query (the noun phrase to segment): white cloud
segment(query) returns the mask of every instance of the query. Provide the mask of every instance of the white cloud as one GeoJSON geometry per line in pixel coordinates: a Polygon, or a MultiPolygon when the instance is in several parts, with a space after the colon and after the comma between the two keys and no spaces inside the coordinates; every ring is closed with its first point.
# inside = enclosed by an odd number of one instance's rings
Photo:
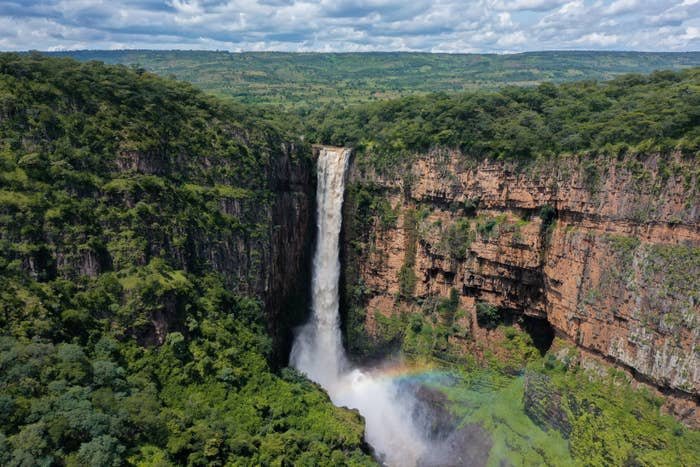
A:
{"type": "Polygon", "coordinates": [[[700,39],[700,28],[698,27],[688,27],[685,32],[681,38],[686,41],[690,41],[700,39]]]}
{"type": "Polygon", "coordinates": [[[504,1],[496,1],[494,5],[496,9],[512,11],[520,11],[524,10],[535,11],[545,11],[550,10],[564,3],[567,0],[516,0],[504,1]]]}
{"type": "Polygon", "coordinates": [[[499,27],[504,28],[508,28],[513,26],[514,24],[513,22],[510,14],[506,12],[502,13],[497,14],[497,23],[499,27]]]}
{"type": "Polygon", "coordinates": [[[204,10],[197,0],[172,0],[167,3],[175,9],[179,13],[189,15],[201,15],[204,11],[204,10]]]}
{"type": "Polygon", "coordinates": [[[459,0],[255,0],[126,0],[119,2],[100,0],[2,0],[0,4],[0,50],[102,48],[173,48],[196,49],[319,51],[411,50],[461,52],[496,52],[555,49],[700,50],[700,0],[478,0],[467,2],[459,0]]]}
{"type": "Polygon", "coordinates": [[[608,15],[614,15],[632,12],[638,9],[640,5],[640,0],[615,0],[608,7],[604,8],[604,13],[608,15]]]}
{"type": "Polygon", "coordinates": [[[616,35],[610,35],[602,33],[591,33],[583,36],[575,40],[574,42],[580,44],[605,47],[610,46],[615,44],[619,41],[619,37],[616,35]]]}
{"type": "Polygon", "coordinates": [[[690,0],[679,5],[675,5],[656,14],[649,15],[646,19],[646,23],[653,26],[680,25],[687,20],[696,19],[700,18],[700,0],[690,0]]]}
{"type": "Polygon", "coordinates": [[[525,35],[521,30],[516,32],[512,33],[501,36],[497,41],[497,44],[502,47],[507,49],[511,49],[519,45],[524,44],[527,40],[525,35]]]}
{"type": "Polygon", "coordinates": [[[583,0],[576,0],[564,4],[558,11],[557,13],[562,16],[570,16],[579,14],[585,10],[585,4],[583,0]]]}

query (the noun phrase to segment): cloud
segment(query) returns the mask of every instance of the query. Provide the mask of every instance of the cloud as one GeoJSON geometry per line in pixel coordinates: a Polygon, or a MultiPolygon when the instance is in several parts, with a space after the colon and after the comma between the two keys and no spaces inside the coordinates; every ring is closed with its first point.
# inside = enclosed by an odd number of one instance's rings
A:
{"type": "Polygon", "coordinates": [[[591,33],[578,38],[574,42],[581,44],[595,46],[600,46],[605,47],[613,45],[617,43],[620,38],[616,35],[610,35],[602,33],[591,33]]]}
{"type": "Polygon", "coordinates": [[[563,0],[511,0],[509,1],[496,1],[494,6],[498,9],[504,10],[515,11],[529,10],[530,11],[548,11],[566,2],[563,0]]]}
{"type": "Polygon", "coordinates": [[[640,4],[640,0],[614,0],[608,7],[604,8],[604,13],[608,15],[615,15],[632,12],[638,8],[640,4]]]}
{"type": "Polygon", "coordinates": [[[683,23],[692,18],[700,18],[700,0],[685,0],[682,4],[673,6],[657,14],[649,15],[645,20],[646,24],[654,26],[681,26],[683,23]]]}
{"type": "Polygon", "coordinates": [[[503,52],[552,49],[700,50],[700,0],[476,0],[469,2],[458,0],[271,0],[125,0],[117,2],[105,0],[5,0],[0,3],[0,50],[60,50],[85,48],[224,49],[229,50],[350,51],[399,50],[453,52],[503,52]]]}
{"type": "Polygon", "coordinates": [[[522,31],[515,32],[503,35],[498,38],[497,43],[500,46],[506,48],[512,48],[523,44],[527,41],[527,37],[525,35],[522,31]]]}

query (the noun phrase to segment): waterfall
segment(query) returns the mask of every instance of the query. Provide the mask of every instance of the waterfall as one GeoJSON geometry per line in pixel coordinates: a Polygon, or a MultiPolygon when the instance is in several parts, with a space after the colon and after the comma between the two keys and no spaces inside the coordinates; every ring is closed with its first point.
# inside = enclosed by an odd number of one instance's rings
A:
{"type": "Polygon", "coordinates": [[[350,149],[325,147],[320,150],[317,168],[317,242],[313,260],[312,295],[312,306],[313,314],[310,322],[303,327],[296,337],[290,359],[293,366],[326,388],[336,382],[346,365],[339,323],[339,303],[338,286],[340,270],[339,251],[339,239],[342,221],[342,208],[344,189],[344,180],[350,153],[350,149]]]}
{"type": "Polygon", "coordinates": [[[339,302],[338,285],[340,273],[339,248],[345,175],[351,150],[343,148],[322,147],[318,158],[317,203],[317,240],[313,263],[312,294],[312,316],[309,322],[298,330],[290,357],[290,364],[325,388],[334,404],[358,409],[366,420],[366,438],[386,465],[414,466],[425,449],[425,442],[411,418],[413,400],[399,391],[399,387],[393,380],[382,376],[381,372],[363,371],[351,368],[344,353],[339,322],[339,302]]]}

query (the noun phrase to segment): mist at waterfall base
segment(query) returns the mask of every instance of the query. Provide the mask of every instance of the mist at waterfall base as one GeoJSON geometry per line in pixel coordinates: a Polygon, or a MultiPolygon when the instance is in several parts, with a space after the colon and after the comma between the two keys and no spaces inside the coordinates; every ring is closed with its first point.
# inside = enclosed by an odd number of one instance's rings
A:
{"type": "Polygon", "coordinates": [[[352,368],[347,359],[342,344],[338,311],[339,304],[338,285],[340,270],[339,247],[345,174],[349,158],[349,150],[340,148],[321,148],[318,161],[317,213],[317,242],[313,263],[312,294],[312,316],[310,321],[298,330],[290,358],[291,365],[325,388],[334,404],[356,409],[362,414],[366,421],[366,440],[375,450],[379,458],[388,465],[410,466],[415,464],[426,449],[427,441],[414,421],[416,399],[393,378],[387,376],[390,372],[385,369],[363,370],[352,368]]]}

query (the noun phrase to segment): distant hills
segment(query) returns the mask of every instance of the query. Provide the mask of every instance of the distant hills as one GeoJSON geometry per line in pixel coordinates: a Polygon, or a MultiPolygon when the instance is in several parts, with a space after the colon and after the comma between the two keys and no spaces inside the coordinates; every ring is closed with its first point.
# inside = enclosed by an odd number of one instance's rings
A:
{"type": "Polygon", "coordinates": [[[533,85],[544,81],[607,80],[626,73],[646,73],[662,69],[675,70],[700,66],[700,52],[670,53],[568,51],[535,52],[505,55],[487,54],[441,54],[396,52],[376,53],[312,53],[189,51],[124,50],[120,51],[85,51],[55,52],[50,55],[70,56],[83,61],[96,60],[111,64],[129,65],[189,82],[210,93],[248,103],[280,105],[303,110],[325,102],[355,103],[432,92],[455,92],[479,89],[493,89],[507,85],[533,85]]]}

